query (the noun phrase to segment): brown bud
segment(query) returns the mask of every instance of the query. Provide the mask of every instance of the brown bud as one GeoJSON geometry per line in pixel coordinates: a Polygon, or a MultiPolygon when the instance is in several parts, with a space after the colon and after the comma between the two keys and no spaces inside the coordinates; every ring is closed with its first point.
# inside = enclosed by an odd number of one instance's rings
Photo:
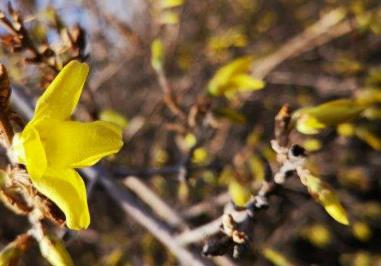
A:
{"type": "Polygon", "coordinates": [[[9,80],[6,68],[5,67],[3,64],[0,64],[0,108],[4,110],[4,109],[8,109],[10,95],[11,93],[9,80]]]}

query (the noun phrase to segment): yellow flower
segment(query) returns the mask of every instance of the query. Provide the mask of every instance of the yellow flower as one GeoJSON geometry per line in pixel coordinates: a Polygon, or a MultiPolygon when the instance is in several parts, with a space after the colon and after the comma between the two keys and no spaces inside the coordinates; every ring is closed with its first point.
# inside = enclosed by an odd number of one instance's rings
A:
{"type": "Polygon", "coordinates": [[[13,140],[12,151],[18,162],[25,165],[33,183],[38,191],[53,201],[64,213],[66,217],[66,223],[69,228],[76,230],[88,228],[90,221],[90,217],[87,203],[85,183],[75,169],[94,165],[103,157],[118,152],[123,144],[122,140],[121,129],[111,123],[103,121],[87,122],[70,121],[71,116],[79,100],[89,70],[88,65],[75,61],[70,61],[60,72],[37,102],[36,110],[32,119],[20,134],[16,134],[13,140]]]}

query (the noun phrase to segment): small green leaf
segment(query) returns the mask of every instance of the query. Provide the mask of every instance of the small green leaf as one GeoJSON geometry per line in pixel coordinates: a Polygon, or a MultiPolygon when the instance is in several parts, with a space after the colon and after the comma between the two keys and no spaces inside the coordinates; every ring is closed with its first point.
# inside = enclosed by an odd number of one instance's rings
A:
{"type": "Polygon", "coordinates": [[[321,141],[315,138],[309,138],[304,141],[303,146],[306,150],[310,152],[314,152],[320,150],[322,146],[322,145],[321,141]]]}
{"type": "Polygon", "coordinates": [[[233,76],[230,82],[231,87],[235,87],[239,88],[240,91],[251,91],[258,90],[264,88],[265,84],[262,80],[256,79],[251,76],[247,74],[242,74],[234,76],[233,76]]]}
{"type": "Polygon", "coordinates": [[[30,236],[25,234],[21,235],[2,249],[0,253],[0,266],[5,266],[18,265],[17,263],[24,252],[28,245],[27,243],[29,240],[30,236]]]}
{"type": "Polygon", "coordinates": [[[381,103],[381,90],[377,89],[365,89],[359,91],[356,96],[356,101],[360,104],[366,106],[368,106],[377,103],[381,103]]]}
{"type": "Polygon", "coordinates": [[[162,71],[164,63],[165,57],[164,45],[160,39],[156,39],[152,42],[151,47],[151,64],[153,68],[157,71],[162,71]]]}
{"type": "Polygon", "coordinates": [[[237,181],[233,179],[229,182],[229,186],[228,187],[229,193],[234,204],[240,207],[244,207],[247,203],[250,200],[251,196],[250,186],[245,186],[241,184],[237,181]]]}
{"type": "Polygon", "coordinates": [[[163,24],[171,25],[175,25],[179,23],[179,16],[176,12],[172,11],[165,11],[160,14],[160,23],[163,24]]]}
{"type": "Polygon", "coordinates": [[[208,159],[208,151],[204,148],[200,147],[196,149],[195,149],[193,153],[192,160],[193,163],[196,164],[201,164],[205,163],[208,159]]]}
{"type": "Polygon", "coordinates": [[[326,225],[320,224],[313,224],[315,225],[308,226],[301,231],[301,235],[306,239],[316,246],[320,248],[323,248],[330,244],[332,240],[332,238],[331,234],[329,230],[326,225]]]}
{"type": "Polygon", "coordinates": [[[318,203],[322,205],[328,214],[338,222],[345,225],[349,225],[349,221],[345,210],[342,206],[337,196],[331,187],[320,179],[310,174],[301,178],[302,183],[306,186],[308,190],[311,195],[318,203]]]}
{"type": "Polygon", "coordinates": [[[347,137],[351,137],[355,135],[355,126],[351,123],[342,123],[337,126],[337,131],[340,136],[347,137]]]}
{"type": "Polygon", "coordinates": [[[180,6],[184,4],[184,0],[161,0],[161,5],[160,3],[161,8],[171,8],[180,6]]]}
{"type": "Polygon", "coordinates": [[[224,96],[229,98],[233,97],[236,93],[240,92],[257,90],[262,89],[265,85],[263,81],[250,76],[249,73],[253,60],[253,56],[246,56],[237,59],[223,66],[217,71],[208,84],[208,91],[211,95],[216,96],[224,96]]]}
{"type": "Polygon", "coordinates": [[[306,134],[317,134],[320,130],[325,128],[328,126],[333,126],[350,121],[359,117],[360,113],[364,111],[366,107],[354,100],[350,99],[340,99],[321,104],[315,107],[305,108],[301,109],[293,114],[293,119],[296,119],[296,127],[299,132],[306,134]]]}
{"type": "Polygon", "coordinates": [[[189,133],[184,137],[184,141],[187,147],[187,148],[191,149],[193,147],[197,144],[197,139],[195,135],[191,133],[189,133]]]}
{"type": "Polygon", "coordinates": [[[296,129],[300,132],[304,134],[309,135],[318,134],[320,130],[326,128],[326,125],[320,122],[319,121],[319,120],[314,117],[307,114],[306,114],[304,115],[303,115],[297,120],[296,125],[296,129]]]}
{"type": "Polygon", "coordinates": [[[371,131],[371,130],[364,126],[356,128],[355,133],[357,137],[365,142],[375,150],[380,151],[381,149],[381,138],[371,131]]]}
{"type": "Polygon", "coordinates": [[[270,248],[264,248],[262,252],[263,256],[273,264],[276,266],[292,266],[295,265],[291,262],[282,254],[280,252],[270,248]]]}
{"type": "Polygon", "coordinates": [[[361,241],[368,241],[372,236],[372,232],[368,224],[364,222],[363,222],[358,221],[354,223],[352,227],[352,232],[355,237],[361,241]]]}
{"type": "Polygon", "coordinates": [[[42,256],[52,265],[55,266],[74,266],[74,264],[68,252],[61,241],[57,238],[53,236],[49,235],[44,235],[40,241],[39,240],[39,245],[42,256]]]}
{"type": "Polygon", "coordinates": [[[126,118],[114,110],[109,109],[107,110],[103,110],[100,114],[100,120],[110,122],[118,126],[123,129],[128,126],[128,122],[126,118]]]}
{"type": "Polygon", "coordinates": [[[213,110],[213,113],[217,116],[215,117],[220,117],[225,118],[235,123],[242,124],[246,123],[247,120],[245,115],[242,113],[233,109],[229,108],[217,108],[213,110]]]}
{"type": "Polygon", "coordinates": [[[258,156],[254,155],[250,158],[249,163],[250,170],[253,176],[254,176],[254,180],[258,182],[263,182],[265,179],[266,174],[266,170],[263,162],[258,156]]]}

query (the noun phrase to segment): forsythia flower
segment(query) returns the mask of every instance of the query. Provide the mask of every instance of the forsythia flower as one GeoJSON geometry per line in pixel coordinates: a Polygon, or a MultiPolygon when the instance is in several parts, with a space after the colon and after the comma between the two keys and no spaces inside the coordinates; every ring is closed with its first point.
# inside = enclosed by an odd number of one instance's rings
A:
{"type": "Polygon", "coordinates": [[[94,165],[103,157],[118,152],[122,145],[121,129],[106,121],[84,122],[71,121],[70,118],[79,100],[89,70],[88,65],[73,60],[63,68],[37,102],[34,116],[21,133],[14,136],[12,147],[12,151],[17,157],[18,162],[25,165],[33,183],[38,191],[53,201],[64,213],[66,217],[66,223],[69,228],[76,230],[87,228],[90,222],[90,217],[87,203],[85,183],[75,169],[94,165]]]}

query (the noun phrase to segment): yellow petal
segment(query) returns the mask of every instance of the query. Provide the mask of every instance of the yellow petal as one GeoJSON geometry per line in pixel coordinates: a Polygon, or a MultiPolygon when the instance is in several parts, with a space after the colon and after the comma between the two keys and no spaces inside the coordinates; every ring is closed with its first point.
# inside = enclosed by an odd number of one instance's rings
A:
{"type": "Polygon", "coordinates": [[[66,218],[66,223],[69,228],[75,230],[86,229],[89,225],[90,221],[90,217],[87,202],[85,185],[80,175],[74,169],[48,169],[44,176],[40,178],[32,178],[33,183],[37,190],[55,203],[63,212],[66,218]]]}
{"type": "Polygon", "coordinates": [[[79,100],[89,69],[88,65],[75,60],[67,64],[60,72],[37,102],[34,119],[39,119],[43,117],[46,117],[63,120],[69,118],[73,112],[79,100]]]}
{"type": "Polygon", "coordinates": [[[47,155],[49,167],[60,168],[79,168],[91,166],[99,161],[103,157],[118,152],[123,144],[122,139],[122,130],[111,123],[103,121],[97,121],[89,123],[70,121],[60,121],[47,119],[40,122],[37,126],[44,145],[45,151],[47,155]]]}
{"type": "Polygon", "coordinates": [[[19,145],[17,140],[15,143],[15,148],[21,160],[20,162],[25,164],[29,174],[34,178],[38,178],[42,176],[45,172],[47,168],[47,160],[43,145],[40,138],[39,134],[36,128],[32,125],[28,125],[24,130],[19,138],[22,144],[23,145],[19,145]],[[23,147],[24,151],[21,150],[23,147]]]}

